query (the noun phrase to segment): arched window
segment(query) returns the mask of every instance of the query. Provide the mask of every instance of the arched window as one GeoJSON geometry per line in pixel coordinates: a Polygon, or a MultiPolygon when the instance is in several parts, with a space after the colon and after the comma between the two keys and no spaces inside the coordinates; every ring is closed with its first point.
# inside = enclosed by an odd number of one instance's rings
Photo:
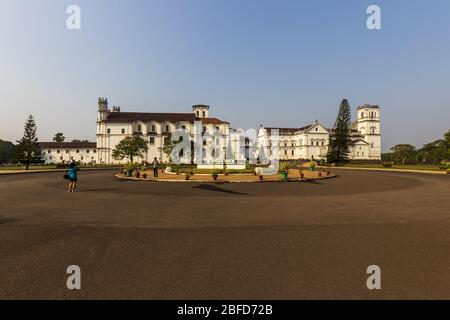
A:
{"type": "Polygon", "coordinates": [[[196,114],[197,112],[197,117],[200,117],[200,114],[198,110],[197,110],[196,114]]]}
{"type": "Polygon", "coordinates": [[[206,116],[206,112],[204,110],[203,112],[203,118],[207,117],[206,116]]]}
{"type": "Polygon", "coordinates": [[[294,150],[292,150],[292,156],[294,156],[294,150]]]}
{"type": "Polygon", "coordinates": [[[364,118],[364,112],[361,113],[361,118],[364,118]]]}

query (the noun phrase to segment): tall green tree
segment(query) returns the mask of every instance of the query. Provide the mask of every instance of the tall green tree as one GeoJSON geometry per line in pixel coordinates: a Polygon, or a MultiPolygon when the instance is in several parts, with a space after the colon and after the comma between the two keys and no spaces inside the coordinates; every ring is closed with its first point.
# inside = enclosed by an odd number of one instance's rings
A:
{"type": "Polygon", "coordinates": [[[344,98],[340,105],[339,112],[332,131],[330,134],[330,139],[327,157],[327,161],[330,163],[335,163],[337,164],[347,162],[349,158],[349,148],[348,146],[350,130],[351,130],[351,115],[350,106],[348,100],[344,98]]]}
{"type": "Polygon", "coordinates": [[[54,142],[64,142],[66,138],[65,137],[63,133],[59,132],[60,133],[56,133],[53,139],[54,142]]]}
{"type": "Polygon", "coordinates": [[[148,151],[148,145],[147,141],[142,138],[138,136],[134,136],[132,137],[126,137],[117,145],[112,154],[113,158],[123,160],[121,159],[128,158],[132,162],[135,157],[144,157],[144,153],[148,151]]]}
{"type": "Polygon", "coordinates": [[[450,129],[446,134],[445,132],[444,139],[446,146],[449,150],[448,149],[450,155],[450,129]]]}
{"type": "Polygon", "coordinates": [[[434,164],[438,163],[441,161],[449,159],[449,154],[450,156],[449,149],[447,142],[443,139],[429,143],[425,144],[418,152],[419,157],[422,161],[434,164]]]}
{"type": "Polygon", "coordinates": [[[26,164],[26,170],[28,170],[31,163],[39,163],[43,161],[43,157],[41,149],[38,140],[36,132],[37,132],[37,126],[34,119],[31,114],[26,121],[24,129],[24,134],[22,138],[18,141],[16,157],[19,162],[26,164]]]}
{"type": "Polygon", "coordinates": [[[416,154],[416,149],[413,145],[407,144],[399,144],[391,148],[391,150],[394,154],[394,156],[402,162],[402,165],[405,165],[405,162],[409,159],[414,159],[416,154]]]}
{"type": "Polygon", "coordinates": [[[0,163],[9,163],[13,161],[14,160],[15,150],[16,147],[12,142],[0,140],[0,163]]]}

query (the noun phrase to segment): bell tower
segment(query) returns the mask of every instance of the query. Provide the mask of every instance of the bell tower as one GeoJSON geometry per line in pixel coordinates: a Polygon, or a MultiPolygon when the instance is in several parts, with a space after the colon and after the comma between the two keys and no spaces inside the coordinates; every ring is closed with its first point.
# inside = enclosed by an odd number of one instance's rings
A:
{"type": "Polygon", "coordinates": [[[381,136],[380,113],[380,107],[377,105],[372,105],[366,104],[361,106],[357,110],[357,129],[359,133],[363,136],[365,141],[371,145],[370,151],[369,155],[371,159],[376,160],[381,160],[381,136]]]}
{"type": "Polygon", "coordinates": [[[197,119],[198,118],[208,118],[209,116],[209,106],[207,105],[194,105],[193,107],[193,111],[197,119]]]}
{"type": "Polygon", "coordinates": [[[106,118],[109,112],[108,106],[108,102],[107,98],[101,97],[98,100],[98,111],[97,122],[100,122],[106,120],[106,118]]]}

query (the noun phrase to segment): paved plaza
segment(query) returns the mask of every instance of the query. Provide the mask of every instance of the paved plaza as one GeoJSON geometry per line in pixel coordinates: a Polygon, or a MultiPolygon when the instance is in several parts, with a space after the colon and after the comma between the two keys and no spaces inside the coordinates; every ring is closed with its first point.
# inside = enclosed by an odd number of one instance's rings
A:
{"type": "Polygon", "coordinates": [[[0,176],[0,298],[30,298],[73,299],[96,298],[197,299],[344,299],[450,298],[450,204],[449,200],[450,177],[409,173],[394,173],[341,170],[337,178],[306,182],[222,184],[194,183],[162,183],[125,180],[114,177],[115,171],[81,171],[79,175],[79,193],[68,194],[61,172],[0,176]],[[366,268],[370,265],[380,265],[382,276],[382,290],[369,291],[366,286],[366,268]],[[69,291],[66,287],[68,265],[80,265],[82,276],[82,290],[69,291]]]}

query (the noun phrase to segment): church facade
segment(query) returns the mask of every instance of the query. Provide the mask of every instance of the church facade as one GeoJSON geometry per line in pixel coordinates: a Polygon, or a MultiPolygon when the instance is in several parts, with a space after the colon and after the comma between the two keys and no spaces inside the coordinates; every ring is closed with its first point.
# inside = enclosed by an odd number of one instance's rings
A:
{"type": "MultiPolygon", "coordinates": [[[[261,126],[258,132],[257,141],[259,155],[264,155],[268,158],[277,158],[280,160],[325,160],[328,151],[328,147],[331,129],[327,128],[317,121],[315,123],[305,126],[297,128],[283,128],[267,127],[261,126]]],[[[350,133],[349,150],[349,158],[352,160],[381,160],[381,141],[380,108],[376,105],[365,105],[358,107],[356,120],[352,124],[352,128],[350,133]]]]}
{"type": "MultiPolygon", "coordinates": [[[[221,120],[213,117],[209,117],[209,111],[210,107],[206,105],[193,105],[192,112],[186,113],[147,113],[121,112],[120,107],[114,106],[110,110],[107,98],[99,98],[98,103],[97,128],[97,159],[99,164],[106,164],[123,163],[129,161],[126,159],[114,159],[112,155],[114,149],[125,137],[134,136],[139,136],[148,142],[148,151],[143,157],[135,160],[151,162],[156,158],[162,162],[167,162],[169,159],[162,149],[166,140],[171,138],[171,135],[177,132],[183,133],[192,141],[200,141],[204,149],[208,144],[213,144],[217,150],[224,150],[230,143],[230,124],[226,121],[221,120]],[[216,141],[215,136],[222,137],[216,141]]],[[[181,162],[188,163],[191,161],[191,157],[187,157],[181,162]]]]}

